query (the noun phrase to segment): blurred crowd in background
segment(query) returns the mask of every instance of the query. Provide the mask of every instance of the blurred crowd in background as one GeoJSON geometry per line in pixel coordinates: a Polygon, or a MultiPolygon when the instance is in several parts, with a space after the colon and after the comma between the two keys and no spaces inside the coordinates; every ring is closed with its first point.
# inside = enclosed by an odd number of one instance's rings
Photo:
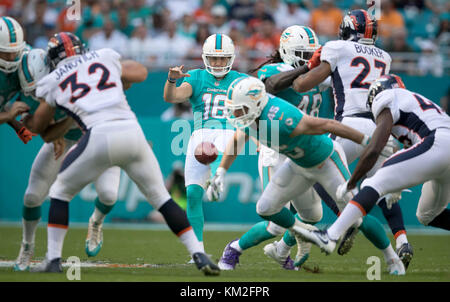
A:
{"type": "MultiPolygon", "coordinates": [[[[203,66],[201,56],[203,41],[212,33],[223,33],[229,35],[235,43],[236,51],[235,69],[246,72],[259,64],[278,47],[280,34],[287,27],[294,24],[309,26],[315,30],[322,45],[329,40],[337,39],[339,25],[344,14],[351,9],[362,8],[367,9],[366,0],[165,0],[0,0],[0,14],[15,17],[24,27],[27,42],[34,47],[45,49],[49,38],[56,32],[67,31],[76,33],[91,50],[106,47],[113,48],[126,58],[131,58],[143,63],[151,70],[166,70],[168,66],[185,65],[187,69],[203,66]],[[80,3],[80,18],[66,18],[74,12],[75,1],[80,3]]],[[[381,18],[378,22],[378,45],[393,55],[392,71],[414,75],[428,75],[441,76],[450,74],[450,34],[449,30],[450,12],[450,0],[379,0],[381,4],[381,18]]]]}

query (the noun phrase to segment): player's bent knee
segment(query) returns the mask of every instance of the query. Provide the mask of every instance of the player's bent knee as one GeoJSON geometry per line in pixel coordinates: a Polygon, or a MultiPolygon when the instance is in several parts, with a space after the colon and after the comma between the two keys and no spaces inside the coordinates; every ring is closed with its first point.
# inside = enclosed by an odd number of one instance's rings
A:
{"type": "Polygon", "coordinates": [[[416,214],[416,216],[418,220],[421,224],[426,226],[427,225],[437,216],[433,214],[435,213],[425,213],[417,211],[416,214]]]}
{"type": "Polygon", "coordinates": [[[316,223],[320,221],[322,219],[323,215],[322,207],[319,209],[316,208],[304,211],[303,211],[300,213],[298,213],[300,217],[302,220],[303,221],[307,223],[316,223]]]}
{"type": "Polygon", "coordinates": [[[110,206],[114,205],[116,203],[118,195],[118,192],[115,190],[108,190],[100,191],[100,190],[96,193],[98,193],[98,197],[102,204],[103,203],[105,205],[110,206]]]}
{"type": "Polygon", "coordinates": [[[273,215],[279,212],[280,209],[278,209],[278,210],[271,205],[270,202],[264,201],[265,200],[261,200],[257,202],[256,209],[257,214],[261,216],[268,216],[273,215]]]}
{"type": "Polygon", "coordinates": [[[41,205],[45,199],[45,197],[38,196],[37,194],[30,193],[26,193],[24,197],[24,205],[27,207],[31,208],[36,207],[41,205]]]}

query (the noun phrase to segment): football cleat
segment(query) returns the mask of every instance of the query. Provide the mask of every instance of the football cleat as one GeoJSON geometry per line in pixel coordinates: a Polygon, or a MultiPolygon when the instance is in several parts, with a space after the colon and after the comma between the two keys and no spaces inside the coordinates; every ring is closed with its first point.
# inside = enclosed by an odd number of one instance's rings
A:
{"type": "Polygon", "coordinates": [[[297,248],[298,246],[297,252],[294,263],[294,266],[299,268],[306,262],[309,257],[309,255],[312,245],[312,243],[311,243],[299,238],[297,238],[297,248]]]}
{"type": "Polygon", "coordinates": [[[239,257],[242,253],[240,252],[235,249],[231,247],[231,244],[238,239],[235,239],[226,245],[221,258],[218,264],[219,268],[222,270],[234,270],[237,263],[238,264],[239,262],[239,257]]]}
{"type": "Polygon", "coordinates": [[[206,254],[199,252],[192,254],[192,257],[198,269],[202,271],[206,276],[212,276],[219,275],[220,273],[220,269],[206,254]]]}
{"type": "Polygon", "coordinates": [[[88,232],[86,241],[85,246],[85,250],[86,254],[90,257],[94,257],[95,256],[99,253],[102,246],[103,240],[102,224],[97,224],[91,217],[89,220],[88,232]]]}
{"type": "Polygon", "coordinates": [[[309,230],[296,225],[294,225],[293,230],[296,235],[296,239],[300,238],[316,245],[321,249],[321,251],[326,253],[327,255],[333,252],[336,246],[337,241],[330,238],[326,230],[309,230]]]}
{"type": "Polygon", "coordinates": [[[396,251],[397,254],[403,263],[405,268],[405,270],[407,270],[410,262],[412,260],[413,254],[413,249],[411,244],[407,242],[407,243],[402,244],[396,251]]]}
{"type": "Polygon", "coordinates": [[[343,238],[339,244],[337,251],[338,255],[344,255],[348,253],[352,247],[356,236],[359,230],[359,229],[355,227],[350,227],[344,235],[343,238]]]}
{"type": "Polygon", "coordinates": [[[56,258],[50,261],[46,258],[36,267],[31,269],[31,272],[38,272],[57,273],[62,273],[63,271],[61,262],[61,258],[56,258]]]}
{"type": "Polygon", "coordinates": [[[19,255],[13,267],[14,272],[15,271],[29,271],[32,257],[33,257],[34,251],[34,245],[32,242],[31,244],[22,242],[21,244],[21,248],[19,254],[19,255]]]}
{"type": "Polygon", "coordinates": [[[280,256],[277,251],[277,241],[274,242],[266,245],[263,249],[264,250],[264,254],[276,261],[279,265],[280,264],[283,269],[290,270],[297,270],[299,269],[294,266],[294,263],[290,256],[280,256]]]}
{"type": "Polygon", "coordinates": [[[405,275],[405,267],[402,261],[398,258],[394,258],[387,261],[388,266],[388,270],[389,274],[394,275],[405,275]]]}

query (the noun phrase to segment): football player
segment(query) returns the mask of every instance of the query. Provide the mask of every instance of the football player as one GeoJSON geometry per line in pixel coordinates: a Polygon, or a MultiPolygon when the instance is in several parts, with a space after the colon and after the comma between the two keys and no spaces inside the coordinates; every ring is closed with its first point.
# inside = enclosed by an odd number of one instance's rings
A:
{"type": "MultiPolygon", "coordinates": [[[[315,58],[308,67],[312,70],[296,79],[293,85],[294,89],[300,92],[308,91],[331,75],[335,99],[335,119],[360,131],[370,136],[375,128],[375,124],[372,120],[373,116],[366,106],[367,95],[370,84],[381,75],[389,73],[391,61],[391,57],[388,53],[374,45],[377,35],[377,21],[371,19],[367,11],[360,9],[351,11],[344,17],[340,27],[339,34],[340,40],[327,42],[322,49],[318,50],[315,58]]],[[[397,252],[407,268],[413,256],[413,248],[408,242],[400,206],[396,204],[388,210],[384,197],[379,204],[396,240],[397,252]]],[[[353,162],[362,154],[362,147],[344,138],[334,138],[342,145],[349,163],[353,162]]],[[[339,254],[345,254],[351,246],[357,232],[357,228],[352,228],[345,234],[341,244],[344,249],[339,254]]],[[[368,176],[372,176],[389,154],[379,156],[377,164],[369,171],[368,176]]],[[[392,147],[392,153],[397,146],[392,136],[388,145],[392,147]]],[[[390,194],[387,198],[394,198],[390,194]]]]}
{"type": "Polygon", "coordinates": [[[20,123],[16,121],[16,117],[30,109],[25,103],[18,101],[14,102],[10,108],[7,108],[7,103],[13,99],[20,91],[20,85],[17,71],[20,63],[21,55],[26,46],[22,27],[15,19],[7,16],[0,17],[0,124],[7,123],[14,129],[21,140],[25,143],[32,139],[33,134],[20,123]]]}
{"type": "Polygon", "coordinates": [[[298,229],[304,238],[318,245],[327,253],[333,252],[337,239],[357,220],[369,213],[379,198],[388,193],[394,193],[423,183],[422,191],[417,210],[416,216],[422,224],[450,230],[450,209],[446,209],[450,199],[450,159],[448,152],[450,145],[450,117],[439,107],[430,100],[420,94],[407,90],[399,77],[392,74],[381,76],[370,85],[367,101],[368,106],[373,114],[376,122],[376,128],[369,144],[362,154],[357,166],[350,179],[338,187],[336,194],[338,198],[344,196],[348,190],[355,188],[356,184],[375,164],[380,154],[380,149],[386,145],[390,135],[393,135],[403,143],[406,149],[400,150],[388,158],[373,176],[364,180],[360,191],[345,208],[341,215],[327,230],[311,232],[305,229],[298,229]]]}
{"type": "MultiPolygon", "coordinates": [[[[341,211],[357,190],[350,191],[342,199],[337,199],[335,189],[349,179],[350,175],[343,150],[337,142],[333,142],[325,133],[330,133],[350,139],[356,143],[366,145],[369,140],[369,136],[334,120],[317,118],[308,116],[286,101],[266,93],[264,84],[257,78],[241,78],[234,81],[228,90],[226,106],[227,110],[227,117],[233,125],[239,129],[228,145],[220,167],[226,171],[239,153],[245,142],[251,136],[256,137],[263,144],[281,153],[288,157],[282,165],[272,177],[257,203],[257,212],[261,217],[293,232],[299,241],[296,228],[300,227],[315,230],[314,226],[302,222],[293,215],[284,205],[291,200],[299,212],[300,217],[304,216],[303,209],[307,213],[315,208],[321,213],[321,199],[299,199],[302,195],[316,183],[321,184],[337,203],[341,211]]],[[[397,254],[393,251],[386,260],[391,274],[404,273],[404,266],[397,254]]],[[[212,182],[217,183],[216,175],[212,182]]],[[[361,218],[357,225],[362,223],[361,218]]]]}
{"type": "MultiPolygon", "coordinates": [[[[23,236],[19,255],[14,266],[14,271],[23,271],[29,269],[34,252],[36,229],[41,218],[41,206],[48,194],[51,185],[55,180],[64,157],[68,151],[82,137],[82,131],[73,123],[73,119],[67,116],[63,110],[57,108],[53,117],[54,123],[41,134],[44,143],[34,161],[30,173],[28,185],[24,197],[24,204],[22,214],[23,236]],[[56,150],[59,146],[61,150],[56,150]]],[[[95,182],[98,197],[95,202],[95,210],[89,221],[88,233],[85,250],[88,256],[96,256],[102,247],[103,239],[102,225],[106,214],[111,210],[117,199],[118,189],[120,178],[120,170],[117,166],[105,171],[95,182]]],[[[27,113],[32,115],[40,104],[35,95],[36,83],[50,72],[49,67],[46,63],[47,53],[41,49],[33,49],[29,52],[24,52],[19,69],[19,76],[22,92],[20,99],[28,105],[30,109],[27,113]]]]}
{"type": "Polygon", "coordinates": [[[187,194],[187,215],[199,241],[203,244],[203,233],[204,221],[202,200],[207,182],[211,175],[211,170],[215,171],[220,161],[221,155],[228,141],[234,135],[234,128],[227,121],[225,117],[225,102],[227,89],[233,80],[244,75],[231,69],[235,58],[235,49],[232,39],[224,34],[213,34],[204,41],[202,56],[205,68],[191,70],[186,73],[182,71],[183,66],[179,66],[169,69],[168,78],[164,87],[164,101],[171,103],[179,103],[187,101],[191,103],[194,115],[194,130],[188,142],[185,165],[185,182],[187,194]],[[215,162],[209,165],[205,165],[197,161],[194,155],[194,149],[202,142],[212,142],[219,151],[219,155],[215,162]],[[176,80],[183,78],[181,85],[177,87],[176,80]]]}
{"type": "MultiPolygon", "coordinates": [[[[316,87],[307,93],[298,93],[290,87],[293,81],[297,76],[295,69],[306,65],[316,49],[320,47],[318,39],[313,30],[307,27],[295,25],[285,29],[281,35],[279,48],[268,61],[263,63],[251,73],[257,71],[258,78],[262,80],[265,84],[267,92],[271,93],[287,101],[307,114],[318,117],[322,98],[322,92],[330,86],[325,83],[316,87]],[[279,88],[281,82],[286,82],[285,87],[279,88]],[[290,82],[285,77],[290,78],[290,82]]],[[[219,262],[219,267],[224,270],[234,269],[239,260],[239,256],[247,249],[276,236],[284,234],[283,240],[266,245],[264,249],[265,254],[272,258],[285,269],[291,270],[303,264],[309,256],[311,244],[307,242],[299,246],[295,264],[289,255],[290,249],[296,242],[295,237],[281,227],[269,221],[263,221],[256,224],[242,236],[227,245],[219,262]]],[[[259,150],[258,169],[263,191],[271,178],[287,157],[261,144],[259,150]]],[[[301,209],[304,216],[296,218],[308,223],[314,224],[322,218],[322,207],[316,207],[312,209],[301,209]]],[[[299,200],[312,199],[320,199],[316,192],[311,188],[301,196],[299,200]]],[[[207,195],[210,200],[214,200],[218,198],[212,186],[208,186],[207,195]]],[[[313,204],[307,201],[303,204],[313,204]]],[[[222,169],[218,169],[219,175],[222,169]]]]}
{"type": "Polygon", "coordinates": [[[112,49],[106,48],[94,51],[86,51],[79,38],[70,33],[60,32],[50,39],[48,46],[48,57],[50,65],[54,70],[38,82],[35,95],[43,100],[33,115],[26,118],[25,123],[31,130],[41,134],[46,129],[54,114],[55,108],[60,108],[73,118],[85,132],[76,145],[64,159],[57,177],[50,189],[50,205],[48,225],[48,245],[46,257],[36,271],[47,272],[62,272],[61,261],[64,238],[67,232],[69,220],[69,202],[82,188],[100,176],[103,172],[112,167],[117,166],[123,169],[137,185],[152,206],[162,214],[172,232],[176,234],[192,256],[198,268],[208,275],[217,275],[221,270],[204,253],[187,219],[186,214],[173,200],[165,187],[158,162],[133,112],[128,105],[123,89],[122,81],[129,84],[144,81],[147,76],[147,69],[137,62],[129,61],[126,67],[120,61],[120,55],[112,49]]]}

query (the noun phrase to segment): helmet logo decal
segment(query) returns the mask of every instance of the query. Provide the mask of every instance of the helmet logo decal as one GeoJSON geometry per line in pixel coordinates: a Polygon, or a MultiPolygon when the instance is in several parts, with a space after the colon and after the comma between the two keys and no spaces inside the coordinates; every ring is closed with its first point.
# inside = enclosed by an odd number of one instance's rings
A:
{"type": "Polygon", "coordinates": [[[284,32],[281,37],[282,42],[286,42],[292,37],[291,32],[284,32]]]}
{"type": "Polygon", "coordinates": [[[14,43],[15,44],[17,42],[15,29],[12,23],[7,17],[6,17],[1,18],[3,19],[7,26],[10,36],[10,43],[14,43]]]}
{"type": "Polygon", "coordinates": [[[251,99],[256,101],[257,100],[261,97],[262,90],[259,86],[255,85],[251,86],[247,93],[245,95],[250,97],[251,99]]]}

